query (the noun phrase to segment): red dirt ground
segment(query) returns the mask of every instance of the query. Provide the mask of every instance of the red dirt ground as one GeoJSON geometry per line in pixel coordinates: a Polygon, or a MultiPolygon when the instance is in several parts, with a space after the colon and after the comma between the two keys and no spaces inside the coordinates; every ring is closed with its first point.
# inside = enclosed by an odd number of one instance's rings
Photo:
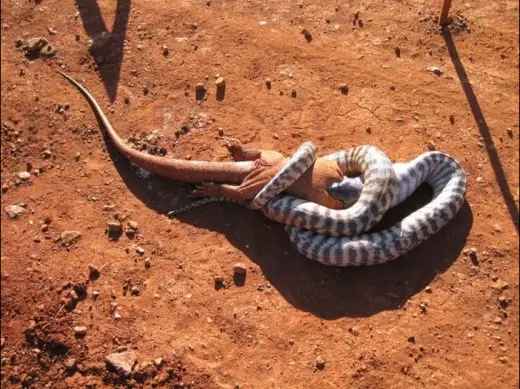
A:
{"type": "MultiPolygon", "coordinates": [[[[76,1],[32,1],[2,1],[1,105],[2,138],[2,337],[1,382],[3,387],[70,388],[145,387],[224,388],[511,388],[519,386],[518,351],[518,248],[519,100],[518,1],[453,2],[451,33],[438,34],[435,21],[441,2],[411,1],[336,2],[242,1],[118,1],[76,1]],[[389,264],[367,268],[328,269],[301,256],[292,248],[284,229],[257,213],[228,204],[208,205],[170,221],[164,213],[187,202],[188,185],[139,174],[103,138],[93,113],[81,95],[54,71],[60,66],[94,93],[123,139],[159,131],[157,145],[178,158],[221,160],[229,158],[217,137],[219,129],[253,147],[276,149],[290,155],[303,141],[312,140],[323,154],[361,144],[377,145],[395,161],[407,161],[434,146],[460,160],[468,174],[467,205],[441,232],[405,256],[389,264]],[[105,367],[105,356],[123,347],[135,350],[138,365],[130,378],[124,380],[105,367]],[[139,235],[110,241],[105,231],[108,222],[126,218],[138,222],[139,235]],[[57,52],[52,57],[25,58],[23,47],[31,37],[45,37],[57,52]],[[67,249],[54,239],[66,230],[81,231],[81,238],[67,249]],[[240,261],[248,267],[244,285],[233,283],[233,265],[240,261]],[[216,100],[215,75],[225,76],[227,88],[223,100],[216,100]],[[22,202],[27,214],[11,220],[4,208],[22,202]],[[201,105],[195,99],[195,84],[203,82],[210,94],[201,105]],[[102,270],[99,278],[89,281],[89,263],[102,270]],[[215,291],[214,277],[223,276],[228,287],[215,291]],[[75,338],[73,326],[87,326],[85,338],[75,338]],[[189,132],[175,135],[186,123],[196,123],[189,132]],[[79,293],[77,305],[69,306],[72,289],[79,293]],[[21,182],[17,173],[30,170],[30,180],[21,182]],[[65,362],[76,359],[76,370],[66,371],[65,362]],[[474,247],[478,250],[476,260],[463,251],[474,247]],[[443,72],[439,77],[426,68],[437,65],[443,72]],[[323,371],[315,368],[318,356],[326,362],[323,371]],[[310,31],[313,40],[307,43],[301,29],[310,31]],[[96,34],[112,30],[108,42],[96,34]],[[338,88],[343,82],[349,87],[346,96],[338,88]],[[89,51],[90,39],[97,35],[95,48],[89,51]],[[272,79],[272,89],[266,89],[265,78],[272,79]],[[162,365],[147,364],[160,356],[162,365]]],[[[387,217],[388,224],[429,200],[427,189],[387,217]]]]}

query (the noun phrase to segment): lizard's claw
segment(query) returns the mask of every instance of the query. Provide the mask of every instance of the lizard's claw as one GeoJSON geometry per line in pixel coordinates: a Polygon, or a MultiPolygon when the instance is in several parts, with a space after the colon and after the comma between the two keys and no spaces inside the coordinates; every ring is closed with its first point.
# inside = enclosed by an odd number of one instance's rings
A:
{"type": "Polygon", "coordinates": [[[217,197],[221,195],[221,185],[219,184],[214,183],[210,182],[204,182],[199,185],[196,185],[194,191],[190,192],[189,197],[217,197]]]}
{"type": "Polygon", "coordinates": [[[224,146],[228,148],[229,150],[236,149],[240,149],[242,148],[242,144],[241,141],[235,138],[227,137],[223,137],[222,139],[224,142],[224,146]]]}

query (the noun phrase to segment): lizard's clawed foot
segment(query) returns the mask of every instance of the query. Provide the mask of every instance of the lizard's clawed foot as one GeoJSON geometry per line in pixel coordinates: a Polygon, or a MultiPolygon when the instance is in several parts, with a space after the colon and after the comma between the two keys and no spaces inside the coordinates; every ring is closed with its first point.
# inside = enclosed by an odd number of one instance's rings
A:
{"type": "Polygon", "coordinates": [[[196,185],[194,191],[190,192],[189,197],[217,197],[221,196],[221,185],[219,184],[214,183],[210,182],[204,182],[199,185],[196,185]]]}
{"type": "Polygon", "coordinates": [[[235,138],[227,137],[223,137],[222,139],[224,142],[224,146],[230,150],[230,151],[235,150],[241,150],[243,147],[243,145],[241,141],[235,138]]]}

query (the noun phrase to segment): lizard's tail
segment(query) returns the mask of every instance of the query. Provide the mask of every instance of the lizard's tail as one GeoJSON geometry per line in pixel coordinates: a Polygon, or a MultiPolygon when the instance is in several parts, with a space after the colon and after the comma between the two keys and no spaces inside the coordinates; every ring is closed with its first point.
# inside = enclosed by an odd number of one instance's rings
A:
{"type": "Polygon", "coordinates": [[[171,217],[176,216],[187,211],[200,207],[206,204],[220,202],[229,202],[241,205],[247,207],[246,203],[241,201],[233,200],[228,198],[222,197],[209,197],[211,198],[206,198],[199,200],[180,208],[168,212],[168,216],[171,217]]]}
{"type": "Polygon", "coordinates": [[[114,129],[94,97],[78,82],[63,72],[59,70],[57,71],[82,93],[102,123],[109,137],[117,149],[134,164],[160,176],[189,183],[199,183],[204,181],[232,183],[241,183],[251,170],[253,165],[252,161],[235,162],[186,161],[186,160],[165,158],[147,154],[132,148],[123,141],[114,129]]]}

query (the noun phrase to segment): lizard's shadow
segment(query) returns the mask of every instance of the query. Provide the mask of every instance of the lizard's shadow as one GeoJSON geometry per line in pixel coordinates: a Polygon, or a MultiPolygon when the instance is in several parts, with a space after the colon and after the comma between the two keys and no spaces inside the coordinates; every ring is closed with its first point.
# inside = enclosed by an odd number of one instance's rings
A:
{"type": "MultiPolygon", "coordinates": [[[[372,267],[346,268],[327,267],[314,262],[299,254],[292,246],[282,225],[270,221],[260,213],[227,203],[209,204],[177,216],[180,221],[224,234],[230,243],[243,252],[260,267],[266,279],[295,307],[325,319],[335,319],[341,317],[367,317],[385,310],[399,309],[412,296],[423,290],[438,274],[447,270],[458,257],[464,246],[473,222],[473,215],[466,201],[458,215],[438,233],[403,257],[389,263],[372,267]]],[[[106,141],[109,153],[119,173],[132,193],[150,208],[162,214],[189,202],[185,193],[192,187],[187,184],[155,177],[141,178],[127,160],[116,151],[110,141],[106,141]],[[178,203],[183,198],[182,204],[178,203]]],[[[431,189],[424,184],[402,205],[390,210],[377,228],[388,227],[431,200],[431,189]]]]}

